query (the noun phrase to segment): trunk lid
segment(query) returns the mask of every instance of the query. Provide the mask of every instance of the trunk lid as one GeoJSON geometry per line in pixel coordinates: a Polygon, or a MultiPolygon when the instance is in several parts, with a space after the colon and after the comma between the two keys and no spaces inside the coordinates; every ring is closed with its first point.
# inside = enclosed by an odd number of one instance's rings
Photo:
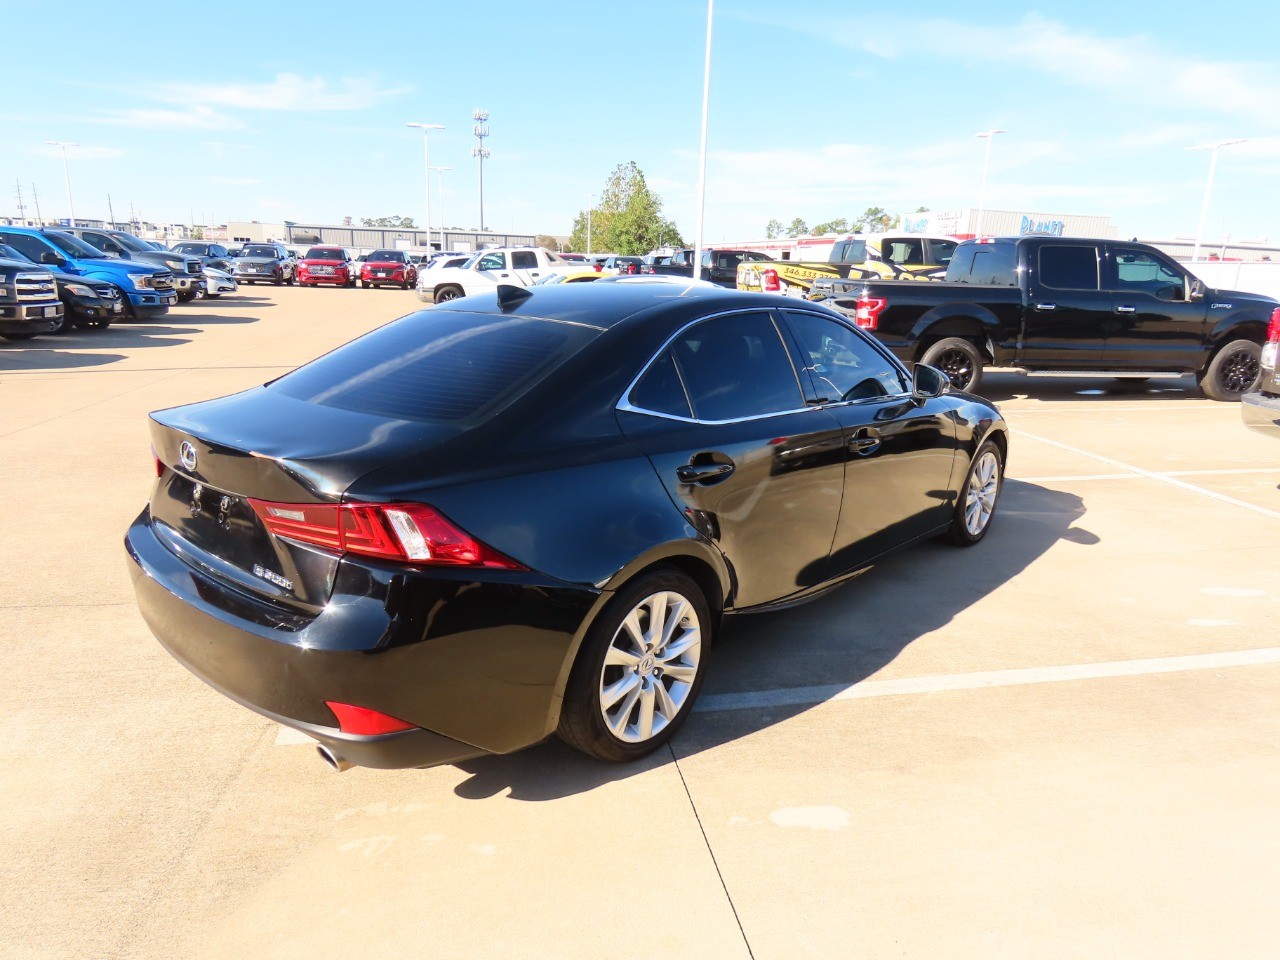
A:
{"type": "Polygon", "coordinates": [[[316,614],[329,597],[340,556],[335,552],[270,534],[249,501],[259,500],[285,504],[337,504],[353,481],[376,468],[442,443],[460,431],[455,425],[397,420],[310,403],[261,387],[234,396],[153,413],[151,428],[153,446],[161,466],[149,510],[158,536],[174,553],[225,583],[294,610],[316,614]]]}

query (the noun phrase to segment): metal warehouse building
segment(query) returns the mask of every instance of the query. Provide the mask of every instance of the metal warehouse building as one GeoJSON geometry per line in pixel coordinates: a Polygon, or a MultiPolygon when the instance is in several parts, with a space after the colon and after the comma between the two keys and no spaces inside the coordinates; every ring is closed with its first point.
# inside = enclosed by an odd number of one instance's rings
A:
{"type": "Polygon", "coordinates": [[[443,249],[439,230],[386,228],[298,223],[289,221],[274,223],[251,221],[247,222],[228,222],[227,227],[227,242],[262,242],[274,240],[299,244],[321,243],[357,249],[424,249],[428,248],[474,252],[484,247],[529,246],[536,244],[536,235],[524,234],[445,230],[443,249]]]}

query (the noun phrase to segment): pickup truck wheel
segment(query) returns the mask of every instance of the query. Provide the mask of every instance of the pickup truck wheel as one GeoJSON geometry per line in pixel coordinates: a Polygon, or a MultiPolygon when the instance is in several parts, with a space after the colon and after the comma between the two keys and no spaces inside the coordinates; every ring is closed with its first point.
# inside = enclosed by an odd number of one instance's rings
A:
{"type": "Polygon", "coordinates": [[[1257,343],[1247,340],[1237,340],[1227,344],[1217,352],[1207,366],[1200,380],[1200,385],[1205,396],[1212,400],[1226,402],[1239,401],[1242,395],[1257,383],[1261,370],[1260,360],[1261,348],[1257,343]]]}
{"type": "Polygon", "coordinates": [[[951,526],[945,536],[946,541],[958,546],[971,546],[979,542],[987,533],[1002,489],[1004,463],[1000,449],[993,441],[987,441],[980,446],[972,461],[955,509],[951,526]]]}
{"type": "Polygon", "coordinates": [[[981,381],[983,370],[983,360],[977,348],[970,341],[959,338],[945,338],[927,348],[921,357],[920,363],[935,367],[946,374],[953,388],[961,391],[972,392],[977,389],[981,381]]]}
{"type": "Polygon", "coordinates": [[[434,302],[439,303],[462,297],[463,292],[459,287],[452,285],[447,285],[436,289],[434,296],[434,302]]]}

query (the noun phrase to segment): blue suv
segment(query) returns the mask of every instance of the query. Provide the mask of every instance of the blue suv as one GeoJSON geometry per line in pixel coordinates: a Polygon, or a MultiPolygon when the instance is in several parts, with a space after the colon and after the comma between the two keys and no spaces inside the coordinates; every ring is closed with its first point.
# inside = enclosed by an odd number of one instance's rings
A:
{"type": "Polygon", "coordinates": [[[50,229],[0,226],[0,242],[12,246],[32,261],[63,272],[109,283],[119,291],[126,311],[136,319],[148,319],[163,316],[177,301],[172,272],[154,264],[112,258],[68,233],[50,229]]]}

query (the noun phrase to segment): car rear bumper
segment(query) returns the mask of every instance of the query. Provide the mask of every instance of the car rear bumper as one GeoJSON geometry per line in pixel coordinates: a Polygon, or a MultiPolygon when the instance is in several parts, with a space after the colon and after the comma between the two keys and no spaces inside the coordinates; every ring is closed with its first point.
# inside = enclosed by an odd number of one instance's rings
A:
{"type": "Polygon", "coordinates": [[[554,731],[559,715],[560,695],[572,658],[589,617],[601,599],[600,591],[568,585],[530,572],[420,571],[342,560],[329,601],[318,615],[308,618],[245,593],[175,554],[156,534],[146,510],[129,529],[125,541],[139,608],[149,627],[165,648],[196,676],[235,701],[313,738],[355,765],[385,768],[429,766],[529,746],[554,731]],[[346,703],[379,711],[421,728],[377,737],[343,733],[325,701],[346,703]]]}
{"type": "Polygon", "coordinates": [[[1241,398],[1242,421],[1249,428],[1280,440],[1280,395],[1264,393],[1255,391],[1244,394],[1241,398]]]}

